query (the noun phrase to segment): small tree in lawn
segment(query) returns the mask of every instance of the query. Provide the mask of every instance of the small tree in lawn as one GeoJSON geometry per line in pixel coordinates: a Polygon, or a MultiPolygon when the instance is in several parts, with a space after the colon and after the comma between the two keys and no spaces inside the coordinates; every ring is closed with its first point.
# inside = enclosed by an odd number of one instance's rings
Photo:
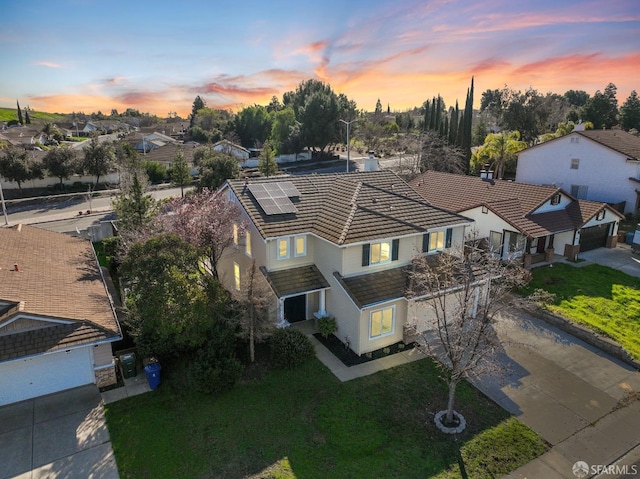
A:
{"type": "Polygon", "coordinates": [[[268,307],[270,303],[270,291],[262,275],[257,268],[255,259],[253,260],[251,266],[244,276],[244,278],[241,282],[240,290],[235,292],[234,296],[240,308],[238,312],[237,318],[241,331],[241,336],[249,341],[250,362],[255,362],[255,344],[262,341],[274,327],[269,319],[268,312],[268,307]]]}
{"type": "Polygon", "coordinates": [[[472,238],[454,254],[441,253],[436,256],[418,256],[413,261],[408,294],[416,303],[416,309],[422,303],[427,313],[425,319],[412,325],[418,336],[418,347],[429,356],[433,358],[440,367],[443,379],[447,382],[449,391],[445,422],[449,424],[453,423],[456,388],[461,381],[470,377],[498,371],[500,367],[494,359],[498,344],[497,338],[492,327],[496,313],[506,305],[509,292],[525,284],[529,274],[519,266],[502,262],[488,251],[479,248],[479,240],[472,238]]]}
{"type": "Polygon", "coordinates": [[[160,218],[160,222],[166,231],[176,234],[189,243],[201,249],[206,253],[211,273],[216,279],[220,279],[218,268],[219,262],[225,251],[234,244],[234,223],[237,229],[237,235],[243,235],[245,226],[239,221],[239,208],[221,192],[204,189],[202,192],[182,198],[173,200],[166,205],[165,212],[160,218]]]}
{"type": "Polygon", "coordinates": [[[267,141],[263,146],[259,161],[258,168],[261,174],[268,177],[277,174],[278,170],[277,162],[269,141],[267,141]]]}
{"type": "Polygon", "coordinates": [[[63,180],[69,178],[72,174],[78,170],[79,163],[76,157],[74,150],[64,147],[58,147],[48,151],[43,160],[43,167],[48,171],[50,175],[59,178],[60,182],[60,189],[63,189],[63,180]]]}
{"type": "Polygon", "coordinates": [[[100,177],[109,174],[115,165],[116,157],[113,144],[106,142],[100,142],[97,136],[90,140],[90,144],[84,151],[84,158],[81,163],[81,169],[85,172],[96,177],[95,187],[97,189],[100,177]]]}
{"type": "Polygon", "coordinates": [[[171,183],[181,188],[181,196],[184,197],[184,187],[190,184],[192,180],[189,167],[185,159],[184,154],[181,148],[178,148],[170,173],[171,183]]]}

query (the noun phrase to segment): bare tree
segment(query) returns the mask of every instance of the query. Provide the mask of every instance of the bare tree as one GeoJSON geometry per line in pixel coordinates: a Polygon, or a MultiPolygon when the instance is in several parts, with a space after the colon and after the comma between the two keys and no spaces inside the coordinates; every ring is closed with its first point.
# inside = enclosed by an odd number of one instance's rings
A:
{"type": "Polygon", "coordinates": [[[268,309],[270,302],[270,291],[266,282],[257,268],[255,259],[253,260],[249,269],[241,283],[241,288],[235,292],[234,296],[240,306],[240,310],[236,318],[239,324],[241,331],[241,336],[249,341],[250,362],[255,362],[255,343],[263,340],[274,327],[273,323],[269,320],[268,309]]]}
{"type": "Polygon", "coordinates": [[[421,138],[422,142],[419,166],[420,173],[429,170],[460,174],[464,174],[466,170],[466,161],[464,151],[460,148],[452,145],[444,138],[434,131],[425,131],[421,138]]]}
{"type": "Polygon", "coordinates": [[[498,344],[497,338],[492,327],[496,313],[507,303],[508,293],[515,288],[525,284],[528,278],[528,272],[516,264],[504,263],[489,251],[480,247],[480,239],[471,238],[453,254],[441,253],[436,256],[421,256],[414,259],[412,269],[408,294],[416,303],[416,318],[411,326],[418,337],[418,346],[424,353],[433,358],[440,367],[443,379],[447,382],[449,390],[445,419],[445,423],[453,424],[456,388],[462,379],[497,371],[500,367],[494,359],[498,344]]]}

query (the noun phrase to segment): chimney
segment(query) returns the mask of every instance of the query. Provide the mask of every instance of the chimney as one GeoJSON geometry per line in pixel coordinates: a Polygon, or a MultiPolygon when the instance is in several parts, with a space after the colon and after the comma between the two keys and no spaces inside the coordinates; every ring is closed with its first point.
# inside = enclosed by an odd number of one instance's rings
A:
{"type": "Polygon", "coordinates": [[[20,272],[19,266],[20,265],[16,264],[14,266],[14,271],[16,272],[20,272]]]}
{"type": "Polygon", "coordinates": [[[487,164],[485,164],[483,169],[480,172],[480,178],[484,180],[489,180],[493,179],[493,175],[494,171],[490,170],[490,166],[487,162],[487,164]]]}
{"type": "Polygon", "coordinates": [[[375,152],[373,151],[369,151],[369,156],[365,161],[365,171],[378,171],[379,167],[379,165],[378,161],[375,156],[375,152]]]}

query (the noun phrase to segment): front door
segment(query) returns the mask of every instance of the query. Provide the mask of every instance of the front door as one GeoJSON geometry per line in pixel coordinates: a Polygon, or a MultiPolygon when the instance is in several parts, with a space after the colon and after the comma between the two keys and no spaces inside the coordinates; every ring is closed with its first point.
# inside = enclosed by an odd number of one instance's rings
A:
{"type": "Polygon", "coordinates": [[[306,320],[306,294],[290,297],[285,299],[284,304],[284,311],[285,319],[291,323],[306,320]]]}
{"type": "Polygon", "coordinates": [[[539,253],[543,253],[545,250],[546,237],[539,237],[538,240],[536,248],[536,252],[539,253]]]}

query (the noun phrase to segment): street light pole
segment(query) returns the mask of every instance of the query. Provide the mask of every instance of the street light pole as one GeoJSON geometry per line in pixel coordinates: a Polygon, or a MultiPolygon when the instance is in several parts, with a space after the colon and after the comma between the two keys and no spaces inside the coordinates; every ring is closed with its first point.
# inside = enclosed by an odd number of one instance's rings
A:
{"type": "Polygon", "coordinates": [[[339,121],[347,125],[347,157],[346,172],[349,173],[350,153],[350,124],[358,120],[356,119],[352,120],[348,122],[342,119],[339,119],[339,121]]]}

